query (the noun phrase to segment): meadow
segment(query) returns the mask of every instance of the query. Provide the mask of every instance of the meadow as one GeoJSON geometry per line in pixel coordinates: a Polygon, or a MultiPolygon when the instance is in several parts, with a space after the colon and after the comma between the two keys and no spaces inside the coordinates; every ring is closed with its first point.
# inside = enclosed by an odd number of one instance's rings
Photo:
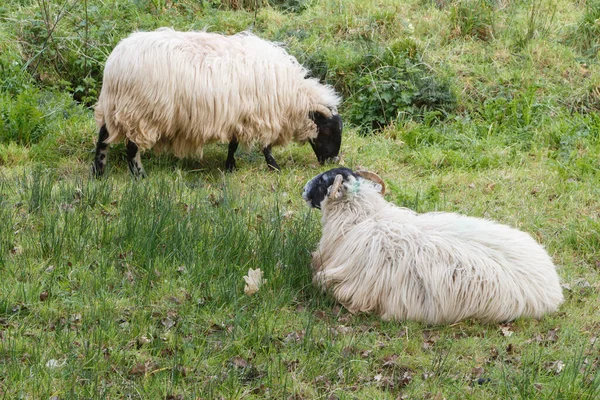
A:
{"type": "Polygon", "coordinates": [[[596,0],[345,0],[225,0],[221,1],[163,0],[5,0],[0,6],[0,397],[8,399],[136,398],[143,399],[579,399],[600,399],[600,3],[596,0]],[[179,160],[167,154],[146,153],[142,158],[149,177],[137,181],[130,176],[122,143],[110,148],[108,177],[96,180],[89,174],[97,135],[92,108],[100,89],[104,60],[119,40],[135,30],[149,30],[164,26],[232,34],[247,29],[265,38],[280,42],[318,77],[336,88],[345,98],[340,110],[346,125],[339,165],[375,171],[388,183],[387,200],[420,212],[444,210],[493,219],[531,233],[554,257],[566,299],[558,311],[539,320],[521,319],[501,325],[468,320],[447,327],[381,320],[375,316],[350,314],[311,284],[310,256],[320,238],[320,212],[307,207],[299,194],[308,179],[338,164],[319,165],[309,146],[292,145],[272,151],[283,171],[269,172],[259,149],[239,149],[236,172],[223,173],[227,144],[208,145],[202,160],[179,160]],[[268,282],[253,296],[244,295],[244,277],[250,268],[260,268],[268,282]]]}

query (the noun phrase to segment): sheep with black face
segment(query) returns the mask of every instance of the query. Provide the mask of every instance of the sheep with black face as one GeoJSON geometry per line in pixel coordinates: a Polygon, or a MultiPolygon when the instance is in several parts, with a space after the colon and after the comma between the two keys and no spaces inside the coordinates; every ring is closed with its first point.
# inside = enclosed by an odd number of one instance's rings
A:
{"type": "Polygon", "coordinates": [[[133,175],[144,175],[139,152],[150,148],[169,151],[178,157],[193,156],[201,157],[204,144],[217,141],[229,143],[225,170],[234,170],[235,163],[234,155],[238,145],[260,144],[269,169],[279,170],[279,166],[271,154],[271,146],[285,145],[292,141],[310,143],[320,163],[338,156],[342,138],[342,122],[337,110],[340,100],[333,88],[306,77],[309,72],[281,47],[247,32],[229,36],[205,32],[180,32],[165,28],[152,32],[138,32],[121,41],[106,60],[102,88],[95,111],[99,132],[93,169],[96,175],[102,175],[105,168],[109,143],[126,141],[128,164],[133,175]]]}
{"type": "Polygon", "coordinates": [[[351,312],[373,312],[386,319],[404,320],[408,319],[433,324],[453,323],[468,318],[491,322],[509,321],[519,317],[539,318],[545,314],[556,310],[563,300],[563,296],[556,268],[547,252],[527,233],[492,221],[445,212],[437,212],[418,214],[411,210],[395,206],[384,199],[385,184],[376,174],[341,168],[337,168],[318,175],[305,185],[303,197],[311,206],[322,210],[322,236],[318,248],[313,254],[314,282],[326,289],[351,312]]]}

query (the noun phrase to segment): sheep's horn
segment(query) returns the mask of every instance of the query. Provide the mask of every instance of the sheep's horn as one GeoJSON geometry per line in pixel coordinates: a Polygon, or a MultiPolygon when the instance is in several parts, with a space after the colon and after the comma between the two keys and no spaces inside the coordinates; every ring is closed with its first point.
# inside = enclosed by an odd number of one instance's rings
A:
{"type": "Polygon", "coordinates": [[[329,199],[335,199],[337,192],[343,181],[343,177],[341,174],[337,174],[335,178],[330,191],[329,195],[329,199]]]}
{"type": "Polygon", "coordinates": [[[386,187],[385,183],[381,177],[374,173],[369,171],[359,170],[360,171],[355,171],[355,173],[365,179],[369,180],[378,184],[381,185],[381,194],[384,195],[385,193],[386,187]]]}
{"type": "Polygon", "coordinates": [[[315,111],[321,114],[325,117],[327,118],[331,118],[333,114],[332,110],[325,106],[320,104],[316,105],[314,112],[315,111]]]}

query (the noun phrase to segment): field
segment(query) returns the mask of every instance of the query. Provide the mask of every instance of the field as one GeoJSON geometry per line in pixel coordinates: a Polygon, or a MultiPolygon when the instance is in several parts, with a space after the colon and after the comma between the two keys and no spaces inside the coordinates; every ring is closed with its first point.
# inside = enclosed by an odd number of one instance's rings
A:
{"type": "Polygon", "coordinates": [[[530,399],[600,399],[600,3],[596,0],[374,0],[197,1],[185,0],[101,0],[5,0],[0,6],[0,393],[6,399],[136,398],[143,399],[530,399]],[[239,149],[235,173],[222,173],[227,152],[225,143],[206,146],[203,160],[179,160],[167,154],[146,153],[142,157],[149,178],[136,180],[129,175],[123,144],[110,147],[108,177],[96,180],[89,175],[97,133],[92,108],[100,89],[104,61],[117,42],[135,29],[150,30],[162,26],[232,34],[249,28],[261,37],[281,42],[318,77],[332,85],[344,96],[341,113],[345,123],[340,165],[375,171],[388,183],[388,201],[422,212],[444,210],[493,219],[531,233],[549,251],[558,267],[566,299],[559,311],[540,320],[521,319],[505,324],[485,324],[470,320],[444,327],[382,320],[370,315],[352,315],[311,284],[310,256],[320,237],[320,211],[308,209],[300,195],[306,181],[337,164],[319,165],[309,146],[293,145],[273,150],[282,172],[269,172],[258,148],[239,149]],[[244,277],[250,268],[261,268],[267,282],[255,295],[244,295],[244,277]]]}

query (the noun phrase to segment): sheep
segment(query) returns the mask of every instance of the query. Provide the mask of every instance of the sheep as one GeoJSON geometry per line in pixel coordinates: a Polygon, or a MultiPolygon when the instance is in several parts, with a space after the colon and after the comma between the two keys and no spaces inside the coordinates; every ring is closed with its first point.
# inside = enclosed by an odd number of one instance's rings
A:
{"type": "Polygon", "coordinates": [[[312,255],[313,283],[332,293],[333,297],[351,312],[372,312],[387,320],[413,320],[432,325],[453,323],[470,318],[486,322],[506,322],[521,317],[541,318],[543,314],[555,311],[564,299],[556,269],[550,256],[528,233],[489,220],[445,212],[432,212],[419,214],[409,209],[399,207],[384,200],[385,184],[376,174],[365,171],[353,171],[347,168],[334,168],[317,176],[306,184],[302,195],[312,208],[322,209],[322,236],[317,250],[312,255]]]}
{"type": "Polygon", "coordinates": [[[230,171],[235,169],[234,153],[240,143],[248,146],[259,142],[269,169],[277,170],[281,169],[271,154],[272,146],[285,145],[292,141],[310,143],[320,164],[338,156],[342,137],[342,121],[337,109],[341,100],[333,88],[307,76],[308,70],[278,45],[246,32],[228,36],[200,31],[180,32],[166,27],[150,32],[137,32],[122,40],[114,49],[106,61],[101,92],[95,108],[95,117],[99,130],[94,163],[91,169],[97,177],[104,174],[109,144],[125,140],[129,168],[134,176],[146,176],[140,158],[140,151],[150,149],[169,151],[178,157],[197,156],[201,158],[204,144],[217,141],[229,144],[225,170],[230,171]]]}

